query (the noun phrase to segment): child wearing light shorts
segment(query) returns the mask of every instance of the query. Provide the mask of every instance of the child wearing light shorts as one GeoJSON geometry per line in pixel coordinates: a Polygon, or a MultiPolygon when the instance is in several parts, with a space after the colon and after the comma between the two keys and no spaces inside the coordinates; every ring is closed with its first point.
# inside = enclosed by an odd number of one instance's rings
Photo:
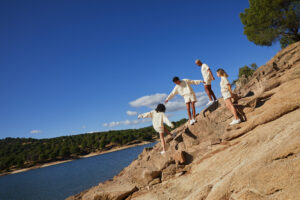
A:
{"type": "Polygon", "coordinates": [[[160,138],[163,150],[161,153],[163,155],[166,151],[164,136],[165,131],[168,135],[169,133],[173,138],[177,135],[174,133],[173,135],[164,127],[164,123],[166,123],[169,127],[174,128],[174,126],[169,120],[166,116],[165,113],[166,108],[165,105],[161,104],[158,104],[157,108],[155,110],[142,114],[138,115],[138,118],[152,118],[152,122],[154,130],[160,134],[160,138]]]}
{"type": "Polygon", "coordinates": [[[196,95],[194,91],[191,86],[192,84],[195,85],[199,85],[200,83],[204,83],[204,81],[200,80],[194,80],[184,79],[180,80],[179,77],[175,77],[174,76],[173,81],[176,85],[173,90],[170,94],[165,101],[165,103],[169,103],[167,102],[174,97],[177,94],[181,95],[183,97],[186,104],[188,114],[190,122],[191,126],[192,125],[196,122],[195,117],[196,115],[195,104],[197,101],[196,95]],[[190,108],[192,106],[193,117],[191,117],[191,113],[190,108]]]}
{"type": "Polygon", "coordinates": [[[241,121],[237,115],[237,113],[236,109],[233,104],[231,98],[232,100],[233,95],[232,92],[231,85],[228,80],[227,78],[228,76],[226,72],[222,69],[221,68],[217,70],[217,76],[221,78],[220,86],[221,88],[221,92],[224,99],[225,103],[227,107],[232,113],[234,115],[234,119],[230,124],[230,125],[234,125],[240,123],[241,121]]]}

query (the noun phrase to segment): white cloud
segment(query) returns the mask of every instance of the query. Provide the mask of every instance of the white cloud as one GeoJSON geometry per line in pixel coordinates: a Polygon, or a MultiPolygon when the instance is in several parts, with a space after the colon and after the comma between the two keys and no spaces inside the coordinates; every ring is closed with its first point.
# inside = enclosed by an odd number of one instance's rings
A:
{"type": "Polygon", "coordinates": [[[133,120],[129,121],[131,120],[119,121],[115,121],[108,123],[104,123],[103,126],[106,127],[114,127],[124,125],[134,125],[144,123],[151,121],[151,119],[150,118],[146,118],[146,119],[137,120],[133,120]]]}
{"type": "Polygon", "coordinates": [[[132,107],[141,107],[145,106],[150,108],[154,108],[157,104],[164,102],[167,96],[167,94],[157,93],[157,94],[146,96],[141,97],[129,103],[132,107]]]}
{"type": "MultiPolygon", "coordinates": [[[[158,93],[157,94],[146,96],[141,97],[129,103],[132,107],[142,107],[144,106],[153,109],[155,108],[157,104],[164,102],[168,94],[158,93]]],[[[186,110],[186,105],[183,98],[178,96],[177,96],[166,104],[166,105],[167,112],[173,112],[181,110],[186,110]]],[[[135,120],[115,121],[103,124],[104,127],[114,127],[124,125],[134,125],[144,123],[151,121],[151,119],[147,118],[145,119],[135,120]]],[[[197,93],[196,94],[197,100],[196,107],[201,107],[205,105],[208,101],[208,98],[205,92],[199,92],[197,93]]],[[[137,115],[137,112],[133,111],[126,111],[127,115],[132,116],[137,115]]],[[[170,117],[174,114],[167,113],[168,117],[170,117]]]]}
{"type": "Polygon", "coordinates": [[[90,131],[88,132],[86,133],[93,133],[100,132],[102,131],[90,131]]]}
{"type": "MultiPolygon", "coordinates": [[[[144,106],[154,109],[158,103],[164,102],[167,96],[167,94],[159,93],[157,94],[146,96],[141,97],[129,103],[131,106],[136,107],[140,107],[144,106]]],[[[183,98],[178,96],[176,96],[176,97],[167,103],[166,106],[167,112],[173,112],[186,109],[186,105],[183,98]]],[[[208,98],[205,92],[199,92],[197,93],[196,94],[197,100],[196,107],[200,107],[205,105],[208,101],[208,98]]]]}
{"type": "MultiPolygon", "coordinates": [[[[175,99],[170,101],[166,104],[166,108],[167,112],[173,112],[181,110],[186,110],[186,105],[183,98],[181,97],[179,98],[173,98],[175,99]]],[[[199,92],[197,93],[196,94],[197,100],[196,107],[200,107],[204,106],[208,102],[208,98],[205,92],[199,92]]]]}
{"type": "Polygon", "coordinates": [[[197,94],[196,92],[197,101],[196,106],[199,107],[203,106],[207,104],[209,100],[207,94],[204,92],[198,92],[197,94]]]}
{"type": "Polygon", "coordinates": [[[31,130],[30,133],[33,134],[37,134],[43,132],[40,130],[31,130]]]}
{"type": "Polygon", "coordinates": [[[138,114],[137,112],[133,111],[128,111],[125,113],[129,116],[134,116],[138,114]]]}

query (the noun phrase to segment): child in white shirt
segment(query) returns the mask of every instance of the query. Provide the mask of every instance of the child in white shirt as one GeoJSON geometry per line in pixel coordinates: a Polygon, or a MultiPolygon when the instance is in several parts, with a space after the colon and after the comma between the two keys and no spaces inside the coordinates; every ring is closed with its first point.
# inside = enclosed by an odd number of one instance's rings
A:
{"type": "Polygon", "coordinates": [[[220,77],[221,77],[220,88],[221,86],[221,92],[227,107],[231,111],[234,116],[235,119],[229,124],[232,125],[240,123],[242,121],[238,118],[237,114],[236,109],[233,104],[231,99],[233,96],[232,92],[231,85],[228,80],[227,78],[228,76],[226,72],[222,69],[221,68],[217,70],[217,76],[220,77]]]}
{"type": "Polygon", "coordinates": [[[173,136],[164,126],[164,123],[166,123],[169,127],[174,128],[174,126],[169,120],[166,116],[164,112],[165,112],[166,108],[163,104],[158,104],[157,108],[155,110],[142,114],[139,115],[138,118],[152,118],[152,122],[154,130],[160,134],[160,137],[163,150],[160,154],[164,154],[166,150],[165,146],[164,133],[165,131],[168,135],[169,134],[174,138],[176,134],[174,132],[173,136]]]}
{"type": "Polygon", "coordinates": [[[212,105],[215,102],[213,101],[217,101],[217,99],[212,89],[211,88],[211,84],[212,80],[216,80],[215,79],[208,65],[203,63],[199,60],[198,59],[194,62],[200,67],[201,67],[201,72],[205,83],[204,86],[206,92],[209,98],[208,106],[212,105]]]}
{"type": "Polygon", "coordinates": [[[165,101],[165,103],[168,103],[169,100],[173,98],[176,94],[182,95],[186,104],[190,123],[192,125],[196,122],[195,120],[196,112],[195,108],[195,104],[197,101],[196,95],[191,86],[191,84],[198,85],[201,83],[205,82],[201,80],[194,80],[184,79],[180,80],[178,77],[174,77],[173,80],[173,81],[176,85],[172,92],[170,94],[165,101]],[[192,104],[193,118],[191,117],[191,113],[190,108],[192,104]]]}

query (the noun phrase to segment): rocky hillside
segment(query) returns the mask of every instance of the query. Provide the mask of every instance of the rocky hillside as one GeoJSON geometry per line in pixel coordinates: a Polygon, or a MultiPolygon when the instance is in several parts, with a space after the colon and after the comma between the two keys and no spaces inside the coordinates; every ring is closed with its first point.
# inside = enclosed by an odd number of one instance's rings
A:
{"type": "Polygon", "coordinates": [[[300,198],[300,52],[300,42],[286,47],[267,63],[259,68],[248,82],[235,89],[238,96],[236,104],[240,115],[243,119],[243,123],[233,126],[228,125],[232,119],[232,114],[226,109],[222,99],[217,103],[200,113],[197,117],[197,123],[192,126],[186,124],[174,130],[179,134],[174,139],[167,137],[168,149],[166,155],[160,156],[161,147],[159,143],[153,148],[146,148],[141,155],[118,175],[111,180],[94,187],[75,196],[69,197],[68,200],[195,200],[233,200],[244,199],[251,200],[270,199],[295,200],[300,198]]]}

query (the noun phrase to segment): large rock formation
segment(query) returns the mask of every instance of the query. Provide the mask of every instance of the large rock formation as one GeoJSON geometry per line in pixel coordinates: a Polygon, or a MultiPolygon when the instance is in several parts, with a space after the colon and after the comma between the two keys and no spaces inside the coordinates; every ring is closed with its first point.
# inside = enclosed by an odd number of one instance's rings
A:
{"type": "Polygon", "coordinates": [[[175,139],[168,138],[168,151],[164,156],[160,155],[161,147],[160,142],[153,148],[146,148],[141,155],[119,174],[109,181],[103,183],[68,199],[73,200],[119,200],[123,199],[142,200],[193,200],[197,199],[208,200],[246,199],[250,200],[271,199],[293,200],[300,199],[300,53],[300,43],[295,43],[282,50],[266,64],[258,69],[247,83],[235,89],[238,95],[237,106],[240,117],[243,119],[243,123],[233,126],[228,125],[232,119],[232,115],[225,107],[222,99],[217,103],[202,111],[197,117],[197,123],[192,126],[186,124],[175,130],[178,134],[175,139]]]}

